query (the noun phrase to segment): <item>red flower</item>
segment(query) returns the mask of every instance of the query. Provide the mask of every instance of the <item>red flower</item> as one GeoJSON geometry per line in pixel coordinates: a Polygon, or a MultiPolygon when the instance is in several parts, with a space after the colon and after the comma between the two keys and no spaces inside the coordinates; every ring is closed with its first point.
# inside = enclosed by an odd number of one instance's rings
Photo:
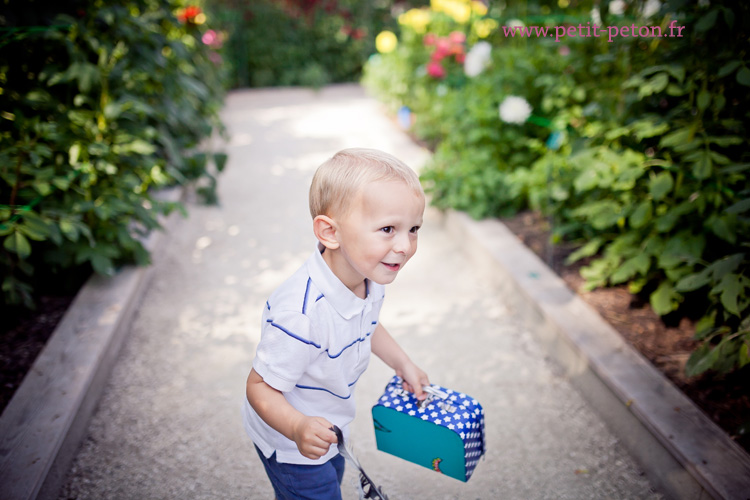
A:
{"type": "Polygon", "coordinates": [[[182,22],[192,22],[196,16],[198,16],[202,11],[200,7],[196,6],[187,6],[183,11],[183,12],[178,15],[178,19],[182,22]]]}
{"type": "Polygon", "coordinates": [[[436,44],[437,38],[435,34],[431,33],[427,33],[424,37],[423,42],[425,46],[431,46],[436,44]]]}

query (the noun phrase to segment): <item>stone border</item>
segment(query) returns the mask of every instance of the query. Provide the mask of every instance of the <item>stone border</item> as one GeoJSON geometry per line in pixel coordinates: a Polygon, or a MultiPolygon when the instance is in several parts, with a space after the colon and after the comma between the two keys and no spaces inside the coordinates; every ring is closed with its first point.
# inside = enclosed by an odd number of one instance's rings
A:
{"type": "MultiPolygon", "coordinates": [[[[85,438],[89,420],[96,407],[130,326],[130,322],[151,276],[152,266],[126,266],[111,277],[93,276],[84,284],[0,417],[0,485],[3,499],[13,500],[45,498],[56,499],[81,442],[85,438]]],[[[153,255],[165,239],[163,232],[153,231],[143,244],[153,255]]],[[[159,193],[159,198],[171,201],[179,200],[183,192],[180,187],[159,193]]],[[[166,231],[177,214],[173,214],[161,223],[166,231]]]]}
{"type": "Polygon", "coordinates": [[[498,220],[475,221],[465,214],[448,211],[444,221],[447,229],[464,243],[472,258],[495,276],[497,285],[506,291],[519,312],[524,312],[546,355],[560,365],[571,382],[601,416],[662,492],[670,497],[682,499],[750,499],[750,456],[640,354],[622,339],[617,331],[575,293],[504,225],[498,220]]]}

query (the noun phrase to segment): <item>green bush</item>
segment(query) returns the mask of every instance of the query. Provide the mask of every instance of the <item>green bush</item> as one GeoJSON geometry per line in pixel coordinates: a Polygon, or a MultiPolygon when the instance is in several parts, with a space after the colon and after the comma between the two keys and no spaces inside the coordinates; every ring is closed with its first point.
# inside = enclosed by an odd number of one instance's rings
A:
{"type": "Polygon", "coordinates": [[[147,263],[149,258],[140,238],[159,226],[157,217],[180,206],[158,200],[153,195],[155,189],[202,179],[210,198],[215,180],[210,169],[222,170],[226,156],[199,151],[199,143],[221,127],[218,114],[222,101],[222,85],[209,47],[201,42],[201,27],[189,16],[180,21],[173,14],[180,5],[166,0],[123,0],[104,3],[82,0],[56,4],[16,2],[5,16],[0,51],[0,234],[3,244],[0,260],[4,304],[33,306],[34,290],[69,271],[112,274],[117,266],[128,262],[147,263]]]}
{"type": "Polygon", "coordinates": [[[231,67],[230,86],[235,87],[254,87],[302,85],[318,88],[328,83],[354,81],[358,79],[364,62],[372,48],[372,31],[382,24],[382,19],[391,20],[386,14],[388,5],[374,5],[370,2],[342,1],[317,2],[300,0],[284,2],[276,0],[260,0],[252,2],[238,2],[231,0],[214,0],[209,6],[212,14],[228,37],[224,52],[231,67]]]}
{"type": "Polygon", "coordinates": [[[444,4],[467,4],[462,0],[433,1],[430,23],[422,34],[410,23],[402,23],[397,50],[378,56],[366,66],[364,82],[395,109],[407,105],[416,115],[413,132],[435,145],[434,159],[423,176],[436,204],[465,210],[477,217],[500,216],[527,207],[540,210],[555,222],[553,238],[586,242],[569,259],[594,258],[582,271],[590,288],[627,283],[632,292],[647,295],[654,310],[661,315],[685,314],[700,318],[696,326],[701,347],[694,352],[686,368],[690,376],[710,369],[727,372],[749,364],[750,328],[750,186],[747,181],[750,155],[746,148],[750,134],[750,62],[747,58],[746,34],[750,28],[750,7],[722,1],[699,4],[673,1],[660,4],[660,11],[644,15],[646,2],[628,2],[624,12],[608,11],[610,3],[601,4],[605,26],[658,26],[666,32],[672,22],[685,27],[681,37],[642,38],[638,37],[565,38],[560,43],[549,37],[507,37],[501,28],[520,20],[527,26],[577,26],[591,22],[592,3],[554,10],[542,3],[491,10],[486,16],[445,26],[444,4]],[[478,23],[493,19],[500,27],[486,38],[492,45],[492,58],[479,76],[430,77],[424,73],[431,57],[423,42],[429,33],[444,35],[446,30],[461,30],[467,35],[467,50],[473,46],[478,23]],[[522,124],[502,122],[496,108],[509,96],[522,96],[534,111],[522,124]]]}

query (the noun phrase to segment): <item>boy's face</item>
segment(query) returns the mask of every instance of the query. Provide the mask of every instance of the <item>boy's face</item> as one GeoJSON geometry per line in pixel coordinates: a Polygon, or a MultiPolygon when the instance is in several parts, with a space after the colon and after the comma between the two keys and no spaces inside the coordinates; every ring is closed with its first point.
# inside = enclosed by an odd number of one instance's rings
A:
{"type": "Polygon", "coordinates": [[[354,199],[347,214],[337,220],[339,228],[337,233],[342,259],[338,277],[348,286],[357,285],[367,278],[379,284],[390,284],[417,250],[417,232],[422,224],[425,205],[424,197],[416,193],[402,181],[379,181],[367,185],[354,199]]]}

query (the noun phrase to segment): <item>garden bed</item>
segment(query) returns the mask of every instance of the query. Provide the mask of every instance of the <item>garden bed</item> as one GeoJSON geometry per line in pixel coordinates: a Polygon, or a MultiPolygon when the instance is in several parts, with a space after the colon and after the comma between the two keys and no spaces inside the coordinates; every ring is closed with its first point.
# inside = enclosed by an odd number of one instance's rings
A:
{"type": "Polygon", "coordinates": [[[571,289],[575,291],[621,334],[625,339],[689,397],[736,442],[746,450],[750,452],[750,398],[746,388],[750,386],[750,372],[745,370],[726,376],[711,374],[690,378],[685,376],[684,366],[695,346],[693,322],[686,318],[672,318],[669,325],[653,311],[647,301],[628,292],[626,286],[602,288],[591,291],[583,291],[584,280],[578,271],[587,263],[582,261],[566,266],[565,259],[575,248],[568,244],[550,245],[550,224],[537,212],[523,212],[513,217],[501,219],[503,223],[528,247],[559,275],[571,289]]]}
{"type": "Polygon", "coordinates": [[[37,311],[28,311],[9,321],[4,321],[0,334],[0,414],[4,410],[22,382],[26,374],[43,348],[75,297],[75,293],[63,295],[46,295],[38,298],[37,311]]]}

